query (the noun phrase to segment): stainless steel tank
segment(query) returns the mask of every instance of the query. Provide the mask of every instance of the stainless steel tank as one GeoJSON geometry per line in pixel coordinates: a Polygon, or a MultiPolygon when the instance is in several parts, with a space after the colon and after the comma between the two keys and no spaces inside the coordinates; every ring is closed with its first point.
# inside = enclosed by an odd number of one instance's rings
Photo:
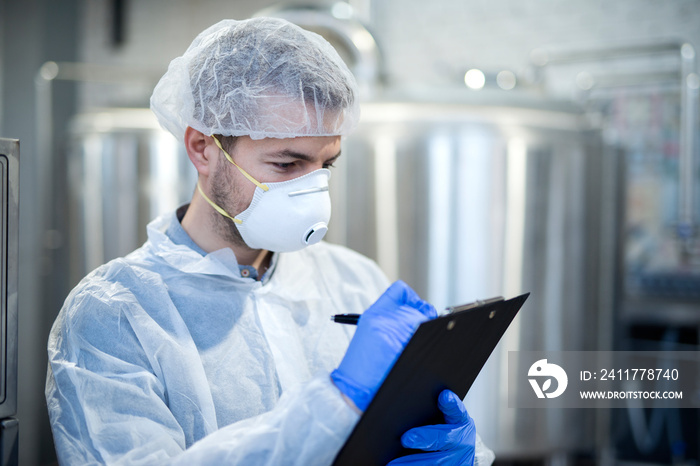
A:
{"type": "MultiPolygon", "coordinates": [[[[376,260],[391,279],[402,278],[438,308],[499,295],[510,297],[529,290],[532,295],[482,372],[468,397],[468,406],[483,439],[502,458],[544,457],[589,449],[596,438],[591,412],[511,409],[507,405],[507,352],[515,350],[575,350],[598,349],[599,308],[597,299],[600,211],[604,198],[601,183],[602,152],[600,136],[576,109],[532,101],[499,105],[488,96],[480,104],[471,97],[458,101],[429,96],[422,98],[403,98],[363,103],[360,128],[343,141],[343,154],[330,180],[334,209],[327,241],[344,244],[376,260]]],[[[131,251],[144,241],[146,223],[158,214],[189,200],[197,177],[181,145],[159,128],[149,110],[112,110],[79,115],[72,124],[72,151],[70,157],[72,272],[73,283],[99,264],[131,251]]]]}
{"type": "Polygon", "coordinates": [[[125,255],[141,245],[146,240],[146,226],[150,220],[190,200],[196,185],[196,171],[189,160],[183,146],[159,126],[150,109],[103,109],[76,115],[70,126],[69,176],[70,254],[71,284],[75,284],[90,271],[111,259],[125,255]]]}
{"type": "Polygon", "coordinates": [[[422,99],[398,99],[363,104],[360,129],[344,141],[342,161],[331,181],[334,211],[328,240],[345,244],[375,259],[391,279],[402,278],[438,308],[501,295],[509,298],[526,291],[533,293],[469,393],[468,404],[483,439],[501,457],[543,457],[589,450],[595,439],[591,412],[509,409],[507,402],[507,352],[518,350],[597,350],[598,305],[597,293],[600,216],[602,197],[601,172],[602,155],[600,135],[577,109],[535,101],[505,105],[478,103],[471,97],[448,101],[430,97],[422,99]]]}

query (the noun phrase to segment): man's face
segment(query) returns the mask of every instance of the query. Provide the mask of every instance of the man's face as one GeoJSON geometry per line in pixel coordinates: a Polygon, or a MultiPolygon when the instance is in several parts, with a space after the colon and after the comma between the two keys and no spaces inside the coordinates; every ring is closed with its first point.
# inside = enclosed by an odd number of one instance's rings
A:
{"type": "MultiPolygon", "coordinates": [[[[340,136],[302,137],[282,139],[270,138],[254,140],[246,136],[241,136],[236,141],[232,149],[224,146],[237,164],[260,183],[285,181],[299,177],[318,169],[331,167],[340,155],[340,136]]],[[[219,151],[212,177],[211,192],[212,200],[234,217],[247,209],[252,199],[256,186],[225,158],[223,152],[219,151]]],[[[217,233],[227,241],[242,247],[246,246],[234,223],[213,211],[217,233]]]]}

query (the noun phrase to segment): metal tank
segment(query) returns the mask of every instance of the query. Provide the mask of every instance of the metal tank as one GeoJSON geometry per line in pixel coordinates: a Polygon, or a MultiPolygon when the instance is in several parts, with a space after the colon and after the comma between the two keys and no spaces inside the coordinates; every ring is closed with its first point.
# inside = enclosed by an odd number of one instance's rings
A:
{"type": "Polygon", "coordinates": [[[376,260],[391,279],[402,278],[438,308],[499,295],[510,297],[528,290],[532,294],[468,395],[468,404],[482,437],[501,459],[527,457],[566,462],[570,456],[608,447],[607,418],[596,412],[510,409],[507,402],[507,352],[518,350],[610,350],[617,192],[615,152],[604,153],[601,136],[579,109],[570,104],[556,103],[517,91],[450,89],[402,92],[383,84],[383,65],[377,44],[347,3],[339,2],[312,6],[285,5],[270,8],[260,14],[282,17],[323,35],[336,47],[360,81],[363,99],[360,129],[343,141],[343,152],[330,183],[334,209],[327,240],[346,245],[376,260]]]}
{"type": "Polygon", "coordinates": [[[74,284],[93,269],[111,259],[125,255],[141,245],[146,239],[146,225],[155,217],[189,201],[196,184],[196,171],[189,160],[183,146],[159,126],[155,117],[149,109],[104,109],[79,114],[71,122],[70,129],[69,174],[70,283],[74,284]]]}
{"type": "Polygon", "coordinates": [[[486,443],[494,449],[500,459],[528,457],[564,463],[573,455],[608,448],[606,415],[578,410],[557,411],[507,408],[507,354],[509,350],[611,350],[611,315],[614,278],[616,191],[616,153],[603,148],[601,136],[577,107],[544,100],[520,91],[471,91],[466,88],[402,92],[386,83],[379,46],[358,17],[368,17],[368,3],[325,3],[314,6],[287,5],[272,7],[259,14],[280,16],[323,35],[336,47],[360,81],[363,100],[360,129],[344,140],[343,152],[330,183],[334,209],[327,239],[353,248],[376,260],[391,279],[402,278],[438,308],[499,295],[510,297],[529,290],[532,294],[468,395],[469,408],[486,443]],[[353,13],[351,5],[365,11],[353,13]]]}
{"type": "MultiPolygon", "coordinates": [[[[532,100],[516,105],[512,98],[502,105],[484,93],[483,102],[476,102],[472,93],[458,100],[453,92],[449,101],[435,95],[397,98],[363,103],[360,127],[343,141],[343,151],[331,178],[333,214],[327,240],[348,246],[376,260],[391,279],[402,278],[438,308],[499,295],[510,297],[529,290],[531,296],[469,393],[467,402],[483,440],[502,458],[549,457],[591,450],[597,433],[592,412],[510,409],[507,402],[507,351],[512,350],[571,350],[606,349],[598,337],[605,326],[598,284],[605,269],[599,260],[601,220],[606,200],[605,170],[600,135],[576,109],[532,100]]],[[[197,178],[182,145],[161,129],[148,109],[111,109],[79,114],[71,124],[71,150],[69,158],[71,265],[71,283],[107,260],[126,254],[143,243],[148,221],[190,199],[197,178]]]]}
{"type": "MultiPolygon", "coordinates": [[[[577,109],[533,100],[516,105],[501,105],[487,96],[479,104],[471,93],[455,99],[448,101],[432,95],[364,103],[359,130],[344,140],[343,154],[331,181],[333,211],[328,240],[344,244],[376,260],[391,279],[403,279],[438,308],[498,296],[512,297],[529,290],[530,298],[471,389],[466,402],[484,440],[502,458],[553,458],[592,450],[597,434],[592,411],[510,409],[507,396],[507,352],[518,350],[599,350],[606,344],[597,337],[604,326],[598,282],[601,276],[600,241],[606,189],[601,136],[577,109]]],[[[524,380],[523,391],[531,389],[524,380]]]]}

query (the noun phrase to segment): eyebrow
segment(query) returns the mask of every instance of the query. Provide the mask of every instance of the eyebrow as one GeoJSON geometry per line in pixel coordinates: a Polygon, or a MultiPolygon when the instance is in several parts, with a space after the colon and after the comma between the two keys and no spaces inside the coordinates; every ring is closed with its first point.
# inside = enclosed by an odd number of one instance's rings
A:
{"type": "Polygon", "coordinates": [[[341,151],[339,150],[337,154],[330,158],[325,161],[324,163],[329,164],[331,164],[335,162],[341,155],[341,151]]]}
{"type": "MultiPolygon", "coordinates": [[[[305,153],[297,152],[289,149],[285,149],[280,151],[267,154],[267,155],[280,158],[292,158],[302,160],[308,162],[313,161],[313,157],[305,153]]],[[[337,154],[328,159],[323,162],[325,163],[331,163],[338,159],[341,154],[340,149],[337,154]]]]}

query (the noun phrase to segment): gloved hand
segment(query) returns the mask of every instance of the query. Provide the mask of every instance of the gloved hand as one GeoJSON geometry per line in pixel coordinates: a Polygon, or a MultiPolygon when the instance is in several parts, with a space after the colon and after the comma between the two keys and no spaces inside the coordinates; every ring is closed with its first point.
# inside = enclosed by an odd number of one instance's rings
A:
{"type": "Polygon", "coordinates": [[[475,456],[476,431],[474,422],[468,413],[463,403],[455,393],[449,390],[443,390],[438,397],[438,407],[443,412],[446,424],[424,426],[411,429],[402,435],[402,444],[405,448],[420,449],[430,453],[419,453],[398,458],[388,464],[392,466],[401,465],[473,465],[475,456]]]}
{"type": "Polygon", "coordinates": [[[364,411],[367,407],[384,379],[420,323],[436,317],[437,313],[433,306],[424,301],[407,285],[401,281],[397,281],[388,288],[371,307],[362,314],[355,333],[343,359],[338,368],[331,373],[331,378],[340,391],[353,401],[360,410],[364,411]]]}

